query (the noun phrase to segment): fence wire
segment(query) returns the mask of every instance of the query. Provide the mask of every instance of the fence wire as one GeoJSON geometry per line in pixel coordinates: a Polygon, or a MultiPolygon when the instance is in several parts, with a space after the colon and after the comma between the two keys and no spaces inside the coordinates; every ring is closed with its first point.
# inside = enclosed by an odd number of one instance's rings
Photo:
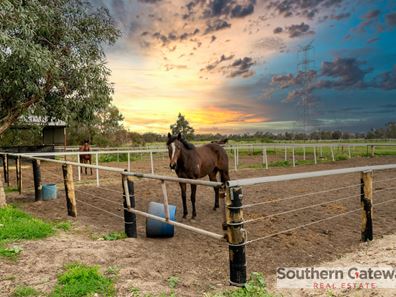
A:
{"type": "Polygon", "coordinates": [[[111,212],[98,207],[86,202],[76,198],[76,201],[79,203],[81,203],[88,206],[101,211],[111,215],[115,217],[120,218],[123,220],[124,220],[124,217],[113,213],[111,212]]]}
{"type": "Polygon", "coordinates": [[[336,188],[332,189],[303,194],[291,196],[284,198],[270,200],[261,202],[248,204],[244,205],[239,208],[248,208],[261,205],[277,202],[285,201],[304,197],[309,196],[326,193],[337,191],[350,188],[357,187],[362,185],[362,183],[358,183],[360,184],[355,184],[353,185],[336,188]]]}
{"type": "Polygon", "coordinates": [[[352,198],[356,198],[360,197],[360,194],[355,194],[349,196],[321,203],[298,208],[269,215],[257,218],[244,221],[244,223],[249,223],[259,221],[266,219],[271,218],[278,216],[295,212],[307,209],[325,205],[340,201],[346,200],[352,198]]]}
{"type": "MultiPolygon", "coordinates": [[[[316,224],[333,219],[353,213],[358,211],[362,211],[361,207],[356,209],[352,210],[335,215],[329,217],[304,224],[278,232],[274,233],[261,237],[250,240],[247,241],[240,245],[244,245],[252,243],[270,238],[279,235],[293,231],[309,226],[316,224]]],[[[391,202],[396,201],[396,198],[392,199],[373,204],[373,208],[374,207],[385,204],[391,202]]]]}

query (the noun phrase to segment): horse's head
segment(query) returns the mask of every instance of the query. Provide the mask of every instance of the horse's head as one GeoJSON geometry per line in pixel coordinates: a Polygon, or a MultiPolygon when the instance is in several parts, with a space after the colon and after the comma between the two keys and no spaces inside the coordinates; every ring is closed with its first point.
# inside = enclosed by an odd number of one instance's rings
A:
{"type": "Polygon", "coordinates": [[[177,162],[181,154],[182,147],[183,145],[181,141],[181,136],[180,132],[177,136],[173,136],[169,133],[168,132],[168,137],[167,144],[170,161],[170,168],[174,170],[175,170],[177,166],[177,162]]]}

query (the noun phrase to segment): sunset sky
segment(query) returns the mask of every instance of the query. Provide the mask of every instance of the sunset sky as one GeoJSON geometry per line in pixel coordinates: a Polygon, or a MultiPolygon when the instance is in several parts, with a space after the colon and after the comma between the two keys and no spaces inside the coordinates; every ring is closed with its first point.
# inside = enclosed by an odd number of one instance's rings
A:
{"type": "Polygon", "coordinates": [[[132,131],[165,133],[176,119],[178,112],[184,114],[198,133],[239,133],[243,132],[299,130],[303,128],[304,116],[302,98],[308,103],[306,122],[310,129],[339,129],[353,131],[364,131],[372,127],[382,127],[387,122],[396,120],[396,1],[296,0],[141,0],[137,1],[117,0],[92,0],[95,6],[106,6],[123,33],[116,45],[106,49],[108,65],[112,72],[111,80],[114,84],[114,103],[125,117],[124,126],[132,131]],[[314,46],[309,55],[308,75],[298,74],[298,62],[303,59],[297,50],[310,43],[314,46]]]}

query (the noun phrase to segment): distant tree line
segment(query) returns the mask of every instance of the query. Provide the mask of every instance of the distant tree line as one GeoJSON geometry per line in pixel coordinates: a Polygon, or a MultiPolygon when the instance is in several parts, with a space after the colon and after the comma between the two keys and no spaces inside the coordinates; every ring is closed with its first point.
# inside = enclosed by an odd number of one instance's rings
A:
{"type": "MultiPolygon", "coordinates": [[[[165,143],[167,139],[166,134],[162,134],[150,132],[146,133],[141,133],[129,131],[121,124],[123,117],[115,107],[111,106],[103,111],[103,113],[97,116],[95,124],[84,125],[83,123],[76,122],[72,122],[69,126],[67,130],[68,145],[80,145],[85,139],[89,139],[92,144],[100,147],[121,146],[142,146],[153,143],[165,143]]],[[[208,141],[219,140],[227,138],[231,141],[239,142],[243,141],[268,143],[278,141],[301,141],[305,140],[309,141],[332,140],[365,139],[387,139],[391,138],[396,139],[396,122],[391,122],[386,124],[384,128],[372,129],[365,133],[357,133],[345,132],[337,130],[332,131],[328,130],[313,131],[309,133],[294,132],[288,131],[281,133],[263,132],[236,134],[194,134],[191,129],[184,130],[189,132],[187,139],[194,141],[208,141]]],[[[32,129],[19,131],[11,129],[0,136],[0,146],[41,144],[42,139],[40,129],[33,127],[32,129]]],[[[179,131],[172,125],[174,129],[170,129],[175,135],[179,131]]]]}

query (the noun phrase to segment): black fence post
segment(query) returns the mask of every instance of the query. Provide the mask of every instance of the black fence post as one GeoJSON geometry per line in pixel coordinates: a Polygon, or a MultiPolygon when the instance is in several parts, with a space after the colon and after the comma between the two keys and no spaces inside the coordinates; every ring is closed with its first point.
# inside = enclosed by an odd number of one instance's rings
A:
{"type": "Polygon", "coordinates": [[[226,199],[226,212],[227,234],[227,240],[229,244],[229,254],[230,276],[230,284],[236,286],[244,286],[246,283],[246,251],[245,253],[246,245],[246,234],[243,225],[242,196],[243,197],[241,188],[227,188],[226,199]]]}

